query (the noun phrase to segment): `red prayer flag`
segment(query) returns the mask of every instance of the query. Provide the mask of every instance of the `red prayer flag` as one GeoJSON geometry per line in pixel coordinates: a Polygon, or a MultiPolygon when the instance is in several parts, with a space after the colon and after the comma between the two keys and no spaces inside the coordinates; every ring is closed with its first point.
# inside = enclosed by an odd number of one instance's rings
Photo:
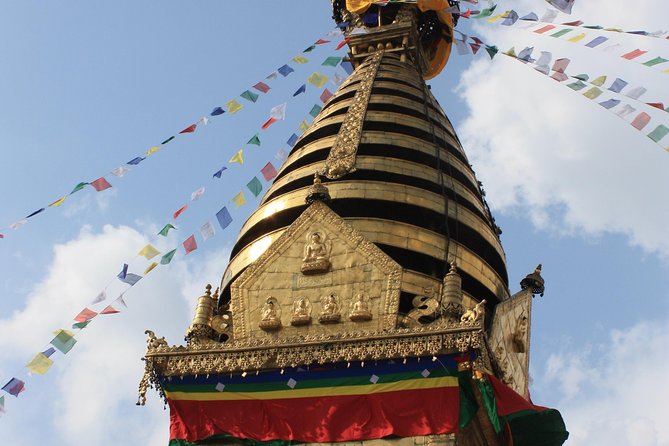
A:
{"type": "Polygon", "coordinates": [[[584,22],[580,20],[576,20],[578,21],[575,21],[563,23],[563,25],[570,26],[581,26],[584,22]]]}
{"type": "Polygon", "coordinates": [[[272,117],[261,126],[261,129],[265,130],[266,129],[275,122],[277,121],[276,119],[272,117]]]}
{"type": "Polygon", "coordinates": [[[271,162],[269,162],[260,170],[263,175],[266,181],[269,181],[277,176],[277,172],[275,168],[271,162]]]}
{"type": "Polygon", "coordinates": [[[340,49],[347,44],[350,40],[350,38],[347,38],[341,42],[337,45],[336,50],[338,50],[340,49]]]}
{"type": "Polygon", "coordinates": [[[257,84],[252,87],[259,91],[260,91],[263,93],[267,93],[270,89],[270,87],[266,84],[263,82],[258,82],[257,84]]]}
{"type": "Polygon", "coordinates": [[[94,187],[98,192],[105,190],[112,187],[112,185],[103,177],[100,178],[90,183],[90,185],[94,187]]]}
{"type": "Polygon", "coordinates": [[[329,91],[330,90],[326,88],[322,93],[320,96],[320,100],[324,103],[328,101],[333,95],[333,93],[329,91]]]}
{"type": "Polygon", "coordinates": [[[627,60],[631,60],[640,56],[648,52],[646,51],[638,49],[635,50],[625,54],[620,57],[627,59],[627,60]]]}
{"type": "Polygon", "coordinates": [[[74,318],[74,321],[79,322],[85,322],[90,320],[94,318],[98,313],[86,307],[74,318]]]}
{"type": "Polygon", "coordinates": [[[187,255],[191,252],[197,249],[197,244],[194,235],[192,235],[186,239],[183,243],[183,246],[187,255]]]}
{"type": "Polygon", "coordinates": [[[119,313],[119,311],[115,309],[112,305],[109,305],[103,309],[99,314],[104,314],[106,315],[119,313]]]}
{"type": "Polygon", "coordinates": [[[658,103],[647,103],[649,106],[657,108],[664,111],[664,104],[660,102],[658,103]]]}
{"type": "Polygon", "coordinates": [[[176,220],[179,216],[180,215],[188,208],[188,204],[186,204],[178,210],[173,214],[173,219],[175,219],[176,220]]]}
{"type": "Polygon", "coordinates": [[[318,45],[320,44],[323,44],[330,43],[330,41],[322,39],[319,39],[319,40],[314,43],[318,45]]]}
{"type": "Polygon", "coordinates": [[[4,238],[4,235],[2,234],[0,234],[0,239],[4,238]]]}
{"type": "Polygon", "coordinates": [[[193,124],[191,125],[179,132],[180,134],[187,133],[191,133],[195,132],[197,125],[198,124],[193,124]]]}
{"type": "Polygon", "coordinates": [[[469,44],[472,50],[473,54],[476,54],[477,52],[481,47],[481,45],[479,44],[471,43],[469,44]]]}
{"type": "Polygon", "coordinates": [[[542,34],[551,30],[555,28],[555,25],[549,25],[546,25],[541,28],[534,31],[535,33],[542,34]]]}
{"type": "Polygon", "coordinates": [[[636,129],[641,130],[648,124],[651,118],[647,113],[643,112],[640,112],[632,122],[631,125],[636,128],[636,129]]]}

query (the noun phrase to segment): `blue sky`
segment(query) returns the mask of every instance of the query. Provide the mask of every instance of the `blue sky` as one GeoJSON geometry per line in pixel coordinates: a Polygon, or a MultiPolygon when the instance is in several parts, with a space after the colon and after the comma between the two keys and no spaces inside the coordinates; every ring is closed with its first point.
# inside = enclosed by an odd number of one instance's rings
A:
{"type": "MultiPolygon", "coordinates": [[[[318,64],[335,50],[325,45],[306,55],[313,61],[287,77],[271,81],[272,91],[234,116],[222,115],[192,134],[180,136],[120,179],[108,173],[237,96],[332,29],[328,1],[294,0],[287,2],[248,0],[244,2],[117,1],[112,4],[23,2],[7,6],[0,20],[0,76],[1,232],[7,236],[0,241],[0,332],[0,379],[25,378],[28,389],[17,399],[6,395],[7,412],[0,420],[0,434],[14,444],[40,444],[45,437],[55,444],[166,444],[168,416],[154,393],[146,408],[135,408],[136,388],[143,370],[144,329],[151,328],[174,345],[180,342],[205,283],[219,283],[239,226],[257,205],[257,199],[236,210],[228,202],[279,151],[318,98],[314,87],[294,101],[289,97],[312,71],[334,72],[318,64]],[[55,329],[62,328],[108,284],[111,300],[123,290],[113,278],[125,261],[140,275],[148,263],[134,255],[149,241],[164,252],[177,246],[228,203],[235,222],[208,241],[186,258],[181,251],[170,266],[157,268],[124,296],[129,307],[118,314],[97,319],[78,336],[79,344],[67,355],[54,354],[55,364],[47,375],[28,377],[24,364],[46,347],[55,329]],[[15,232],[3,228],[66,194],[78,183],[105,175],[114,188],[96,194],[90,187],[71,196],[62,207],[45,211],[15,232]],[[244,145],[268,117],[270,108],[288,100],[287,119],[260,133],[261,147],[244,145]],[[207,192],[176,221],[178,230],[165,239],[154,235],[201,185],[207,192]],[[228,165],[227,160],[243,147],[245,166],[228,165]],[[220,180],[210,178],[223,164],[229,167],[220,180]]],[[[446,71],[430,82],[434,93],[455,125],[503,232],[512,293],[522,277],[543,262],[547,295],[535,298],[531,351],[532,395],[536,403],[561,408],[573,437],[568,444],[604,444],[612,437],[620,444],[660,445],[669,443],[669,430],[658,415],[668,391],[655,388],[669,365],[661,353],[669,343],[668,278],[669,234],[666,230],[669,154],[624,122],[587,99],[506,57],[454,56],[446,71]]],[[[614,56],[519,30],[482,23],[463,23],[462,30],[505,48],[531,46],[571,59],[575,71],[622,76],[649,89],[647,100],[664,99],[669,75],[614,56]]],[[[571,18],[628,29],[660,30],[669,7],[660,0],[636,1],[633,12],[624,0],[577,1],[571,18]]],[[[618,34],[611,36],[625,48],[647,47],[653,55],[669,55],[668,41],[618,34]]],[[[541,0],[500,1],[500,8],[543,14],[547,5],[541,0]]]]}

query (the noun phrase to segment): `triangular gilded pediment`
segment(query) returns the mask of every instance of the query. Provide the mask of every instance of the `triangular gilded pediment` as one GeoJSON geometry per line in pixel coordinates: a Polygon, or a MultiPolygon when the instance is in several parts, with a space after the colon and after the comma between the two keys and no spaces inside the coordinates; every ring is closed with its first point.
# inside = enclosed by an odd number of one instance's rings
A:
{"type": "Polygon", "coordinates": [[[331,337],[344,337],[353,338],[396,328],[402,270],[400,266],[322,202],[316,201],[303,212],[266,251],[231,284],[231,307],[234,339],[281,343],[297,339],[320,339],[331,337]]]}

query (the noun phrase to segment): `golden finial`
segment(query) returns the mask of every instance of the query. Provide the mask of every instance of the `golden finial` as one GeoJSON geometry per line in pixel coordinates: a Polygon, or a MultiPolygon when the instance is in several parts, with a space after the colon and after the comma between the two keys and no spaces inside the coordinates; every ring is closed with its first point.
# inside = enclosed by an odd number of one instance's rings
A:
{"type": "Polygon", "coordinates": [[[311,204],[315,201],[319,201],[328,202],[331,198],[329,194],[328,188],[322,184],[319,173],[317,171],[314,176],[313,185],[309,189],[306,199],[307,204],[311,204]]]}

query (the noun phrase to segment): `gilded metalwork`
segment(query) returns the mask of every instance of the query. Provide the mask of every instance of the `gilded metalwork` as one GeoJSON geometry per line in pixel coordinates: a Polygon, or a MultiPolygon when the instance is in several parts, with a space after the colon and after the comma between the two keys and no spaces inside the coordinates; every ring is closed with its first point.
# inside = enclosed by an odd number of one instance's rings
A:
{"type": "Polygon", "coordinates": [[[304,256],[300,270],[304,275],[322,274],[328,272],[331,266],[329,258],[331,250],[331,246],[330,242],[326,240],[321,232],[315,231],[308,234],[307,238],[309,242],[305,245],[304,252],[304,256]]]}
{"type": "Polygon", "coordinates": [[[265,303],[262,308],[261,318],[259,323],[259,327],[264,330],[269,331],[274,331],[280,329],[282,324],[281,323],[280,314],[281,310],[277,300],[271,296],[266,299],[265,303]]]}
{"type": "Polygon", "coordinates": [[[365,293],[357,293],[352,304],[351,311],[349,315],[349,319],[356,322],[362,322],[371,320],[373,317],[372,313],[370,310],[368,298],[365,293]]]}
{"type": "Polygon", "coordinates": [[[331,293],[324,296],[321,300],[321,305],[322,309],[319,315],[319,322],[323,324],[336,323],[341,320],[341,308],[338,297],[336,293],[331,293]]]}
{"type": "Polygon", "coordinates": [[[369,65],[363,75],[362,80],[354,97],[353,103],[349,109],[325,164],[324,173],[329,179],[336,179],[341,177],[345,174],[354,170],[356,154],[362,133],[362,129],[374,81],[384,53],[382,49],[372,55],[369,65]]]}
{"type": "Polygon", "coordinates": [[[485,299],[478,303],[477,303],[475,307],[467,311],[463,314],[461,318],[461,322],[467,324],[474,323],[478,321],[483,319],[485,314],[485,305],[486,301],[485,299]]]}
{"type": "Polygon", "coordinates": [[[413,309],[408,312],[406,316],[400,318],[399,322],[401,326],[410,327],[417,327],[423,324],[419,320],[423,317],[429,317],[435,314],[439,307],[439,301],[432,296],[425,296],[423,295],[414,297],[412,301],[413,309]]]}
{"type": "Polygon", "coordinates": [[[312,307],[311,303],[309,299],[304,297],[298,297],[295,301],[293,305],[293,313],[291,319],[291,325],[296,326],[307,325],[311,323],[311,317],[312,307]]]}

